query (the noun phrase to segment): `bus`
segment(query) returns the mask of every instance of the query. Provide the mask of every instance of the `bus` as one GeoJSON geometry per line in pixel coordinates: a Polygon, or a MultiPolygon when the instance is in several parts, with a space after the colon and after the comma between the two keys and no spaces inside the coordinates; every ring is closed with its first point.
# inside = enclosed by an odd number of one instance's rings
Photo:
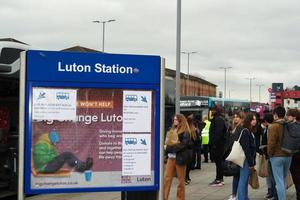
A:
{"type": "Polygon", "coordinates": [[[17,196],[18,180],[18,163],[19,123],[19,88],[20,52],[27,50],[31,47],[23,42],[8,38],[6,39],[0,39],[0,178],[0,199],[5,198],[13,199],[17,196]]]}
{"type": "Polygon", "coordinates": [[[246,100],[234,99],[228,99],[215,97],[199,96],[184,96],[180,98],[180,110],[182,114],[187,115],[193,113],[196,119],[198,120],[202,120],[203,116],[207,116],[210,120],[212,118],[211,114],[211,110],[215,105],[219,105],[223,107],[225,112],[226,116],[231,115],[235,110],[250,111],[250,102],[246,100]]]}
{"type": "Polygon", "coordinates": [[[250,111],[250,103],[248,100],[234,99],[223,98],[213,97],[209,97],[209,106],[210,110],[214,105],[219,105],[223,107],[224,109],[225,114],[230,115],[236,110],[246,111],[246,112],[250,111]]]}

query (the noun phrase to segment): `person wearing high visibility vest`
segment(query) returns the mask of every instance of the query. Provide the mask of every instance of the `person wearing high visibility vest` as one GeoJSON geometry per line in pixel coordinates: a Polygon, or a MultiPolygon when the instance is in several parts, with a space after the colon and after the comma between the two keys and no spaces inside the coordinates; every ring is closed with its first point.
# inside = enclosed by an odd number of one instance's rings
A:
{"type": "Polygon", "coordinates": [[[209,131],[211,122],[209,121],[207,116],[204,116],[203,119],[203,121],[205,124],[204,128],[202,130],[202,135],[201,133],[202,139],[203,152],[204,158],[204,162],[207,163],[208,163],[208,159],[209,147],[209,131]]]}

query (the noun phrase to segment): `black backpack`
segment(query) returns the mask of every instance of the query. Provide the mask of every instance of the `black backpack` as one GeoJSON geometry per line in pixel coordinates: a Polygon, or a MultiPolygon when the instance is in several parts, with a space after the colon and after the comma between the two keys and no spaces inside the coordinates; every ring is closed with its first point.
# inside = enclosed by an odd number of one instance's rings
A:
{"type": "Polygon", "coordinates": [[[283,123],[282,124],[284,129],[284,133],[281,149],[286,152],[292,154],[299,152],[300,144],[300,123],[298,122],[285,122],[283,123]]]}

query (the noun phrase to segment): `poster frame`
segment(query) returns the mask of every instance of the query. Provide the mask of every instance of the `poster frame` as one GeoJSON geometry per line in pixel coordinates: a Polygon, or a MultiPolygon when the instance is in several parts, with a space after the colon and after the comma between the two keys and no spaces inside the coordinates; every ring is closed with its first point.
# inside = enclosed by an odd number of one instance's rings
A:
{"type": "MultiPolygon", "coordinates": [[[[20,149],[24,149],[24,155],[20,154],[19,160],[20,166],[24,165],[24,169],[19,168],[19,194],[33,194],[60,193],[83,192],[119,191],[156,191],[160,188],[161,176],[160,178],[161,158],[160,159],[161,145],[161,113],[162,106],[160,102],[161,100],[161,83],[157,84],[150,84],[114,83],[101,83],[101,87],[99,87],[99,83],[83,82],[79,83],[73,82],[63,82],[63,80],[57,80],[56,82],[46,81],[38,81],[26,80],[26,57],[25,53],[22,53],[22,65],[23,70],[21,70],[20,90],[25,89],[23,94],[20,93],[20,120],[26,122],[22,126],[20,123],[20,133],[23,133],[24,138],[20,136],[20,149]],[[153,143],[154,147],[154,169],[154,184],[150,186],[140,186],[104,187],[78,188],[32,189],[30,185],[31,167],[30,161],[31,159],[31,146],[32,144],[30,130],[31,130],[31,125],[32,97],[32,87],[56,87],[61,89],[64,88],[88,88],[111,89],[138,90],[150,90],[154,91],[156,105],[155,103],[153,113],[154,119],[154,134],[155,142],[153,143]]],[[[163,80],[160,76],[159,81],[163,80]]]]}

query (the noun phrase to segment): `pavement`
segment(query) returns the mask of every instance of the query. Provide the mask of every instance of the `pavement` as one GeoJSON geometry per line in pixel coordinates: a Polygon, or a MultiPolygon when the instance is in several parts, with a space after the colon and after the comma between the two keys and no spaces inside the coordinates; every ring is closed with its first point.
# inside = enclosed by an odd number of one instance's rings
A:
{"type": "MultiPolygon", "coordinates": [[[[192,180],[190,184],[186,186],[186,200],[227,200],[231,193],[231,189],[232,177],[224,177],[225,185],[221,187],[212,187],[208,185],[215,177],[215,167],[214,163],[202,163],[202,170],[196,169],[191,171],[190,176],[192,180]]],[[[27,197],[26,200],[121,200],[121,192],[98,192],[96,193],[82,193],[62,194],[40,195],[31,197],[27,197]]],[[[267,191],[266,182],[264,178],[259,178],[260,187],[261,188],[254,190],[249,187],[249,198],[252,200],[262,200],[267,191]]],[[[174,177],[171,190],[169,200],[176,200],[176,195],[177,179],[174,177]]],[[[292,185],[287,191],[287,200],[296,200],[295,188],[292,185]]]]}

